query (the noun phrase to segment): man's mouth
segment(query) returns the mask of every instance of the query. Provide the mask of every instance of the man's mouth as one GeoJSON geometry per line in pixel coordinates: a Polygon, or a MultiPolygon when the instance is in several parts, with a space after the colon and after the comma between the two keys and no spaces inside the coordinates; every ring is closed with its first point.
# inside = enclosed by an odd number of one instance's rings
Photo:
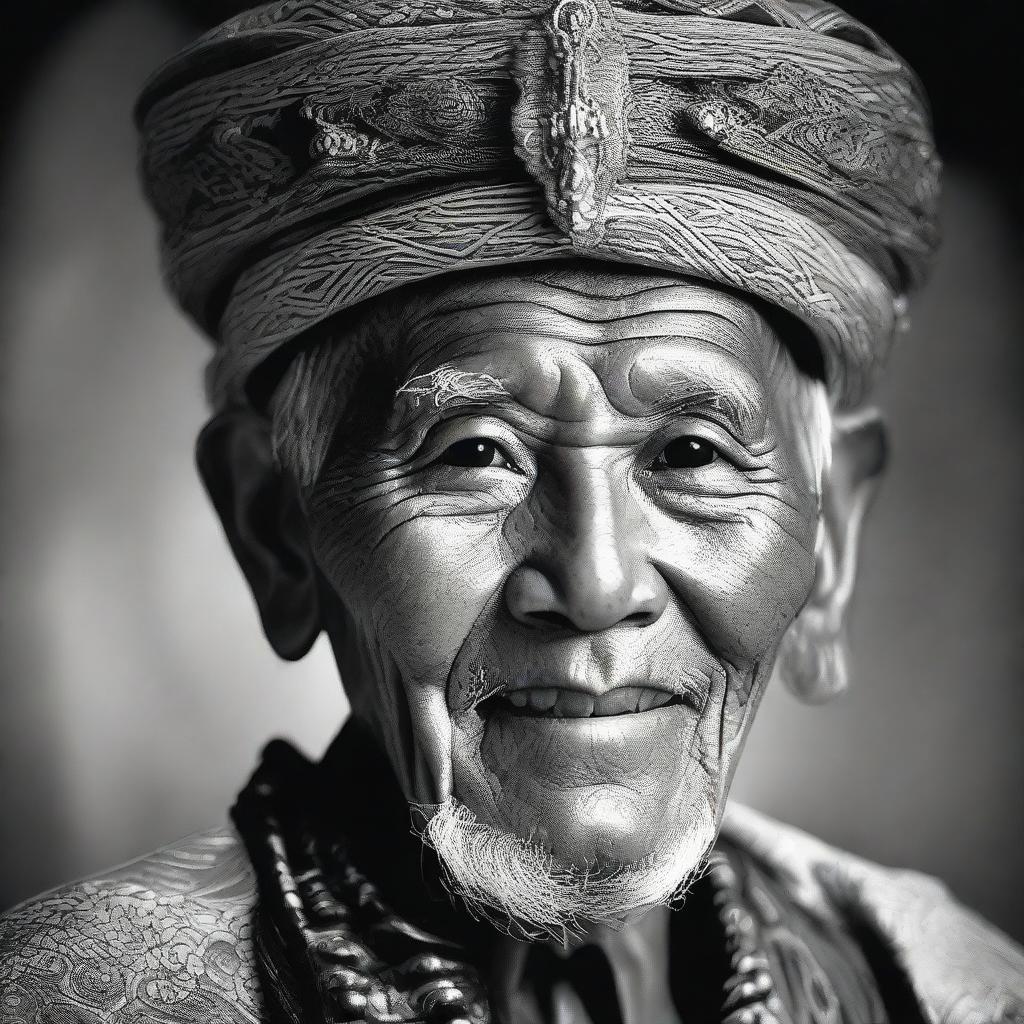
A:
{"type": "Polygon", "coordinates": [[[478,710],[484,713],[499,709],[515,716],[574,719],[639,714],[672,705],[684,704],[683,696],[665,690],[646,687],[625,686],[595,695],[576,689],[549,687],[523,688],[503,691],[483,703],[478,710]]]}

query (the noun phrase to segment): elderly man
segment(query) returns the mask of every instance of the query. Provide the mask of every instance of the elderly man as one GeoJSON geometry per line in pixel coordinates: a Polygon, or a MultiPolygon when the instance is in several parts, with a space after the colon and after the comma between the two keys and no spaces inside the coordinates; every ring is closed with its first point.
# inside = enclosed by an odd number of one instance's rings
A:
{"type": "Polygon", "coordinates": [[[155,76],[139,105],[145,179],[165,229],[167,269],[176,295],[219,342],[208,380],[214,415],[198,441],[199,468],[278,655],[295,660],[328,633],[353,715],[319,765],[274,742],[234,810],[235,831],[215,831],[19,907],[0,924],[4,1021],[447,1021],[585,1024],[1024,1021],[1024,956],[929,879],[861,861],[725,801],[743,742],[773,671],[807,700],[824,700],[844,687],[843,621],[853,584],[859,527],[884,464],[884,426],[863,404],[933,250],[938,168],[919,85],[897,56],[869,30],[819,0],[483,0],[428,3],[279,0],[241,15],[200,40],[155,76]]]}

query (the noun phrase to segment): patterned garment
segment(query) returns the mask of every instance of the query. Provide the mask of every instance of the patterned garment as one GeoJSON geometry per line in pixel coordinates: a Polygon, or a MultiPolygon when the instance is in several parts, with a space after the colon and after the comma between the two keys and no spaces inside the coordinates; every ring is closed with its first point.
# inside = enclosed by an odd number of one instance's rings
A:
{"type": "MultiPolygon", "coordinates": [[[[453,909],[408,825],[406,808],[393,789],[365,783],[386,778],[360,735],[349,726],[320,765],[312,765],[285,743],[272,743],[233,812],[245,845],[228,829],[205,833],[91,880],[32,899],[0,919],[0,1024],[82,1024],[288,1022],[499,1022],[484,978],[498,933],[453,909]]],[[[873,866],[741,808],[731,809],[706,873],[672,919],[672,955],[680,958],[673,994],[682,1020],[734,1024],[1017,1024],[1024,1022],[1024,953],[956,902],[931,878],[873,866]]],[[[607,999],[592,1023],[620,1019],[607,999]]],[[[580,958],[597,987],[595,962],[580,958]]]]}

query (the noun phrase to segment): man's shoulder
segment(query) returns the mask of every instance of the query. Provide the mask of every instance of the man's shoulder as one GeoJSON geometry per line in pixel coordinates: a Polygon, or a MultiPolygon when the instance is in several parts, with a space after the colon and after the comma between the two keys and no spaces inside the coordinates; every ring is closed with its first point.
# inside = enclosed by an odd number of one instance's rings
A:
{"type": "Polygon", "coordinates": [[[92,878],[52,890],[15,907],[0,918],[0,1001],[7,1021],[53,1019],[127,1023],[138,1021],[207,1021],[223,1024],[260,1020],[260,1003],[252,941],[251,913],[255,902],[255,882],[243,848],[230,829],[203,832],[92,878]]]}
{"type": "Polygon", "coordinates": [[[928,1019],[957,1023],[979,1021],[1016,1023],[1024,1019],[1024,949],[954,898],[942,882],[921,872],[883,867],[832,846],[808,834],[731,803],[723,827],[723,834],[770,871],[796,903],[815,916],[841,921],[873,932],[901,970],[928,1019]]]}

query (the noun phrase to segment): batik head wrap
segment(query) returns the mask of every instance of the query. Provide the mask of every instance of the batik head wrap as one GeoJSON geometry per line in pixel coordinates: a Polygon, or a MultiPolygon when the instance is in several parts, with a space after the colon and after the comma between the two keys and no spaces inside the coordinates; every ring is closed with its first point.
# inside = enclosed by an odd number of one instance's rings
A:
{"type": "Polygon", "coordinates": [[[275,0],[228,21],[179,54],[150,81],[139,103],[143,177],[162,224],[167,277],[182,305],[218,342],[211,380],[217,402],[243,396],[254,370],[316,325],[390,289],[456,271],[566,258],[586,258],[668,270],[746,292],[797,317],[818,340],[832,397],[840,407],[861,402],[883,362],[904,311],[906,293],[922,280],[934,250],[938,170],[925,97],[908,65],[869,29],[819,0],[451,0],[275,0]]]}

